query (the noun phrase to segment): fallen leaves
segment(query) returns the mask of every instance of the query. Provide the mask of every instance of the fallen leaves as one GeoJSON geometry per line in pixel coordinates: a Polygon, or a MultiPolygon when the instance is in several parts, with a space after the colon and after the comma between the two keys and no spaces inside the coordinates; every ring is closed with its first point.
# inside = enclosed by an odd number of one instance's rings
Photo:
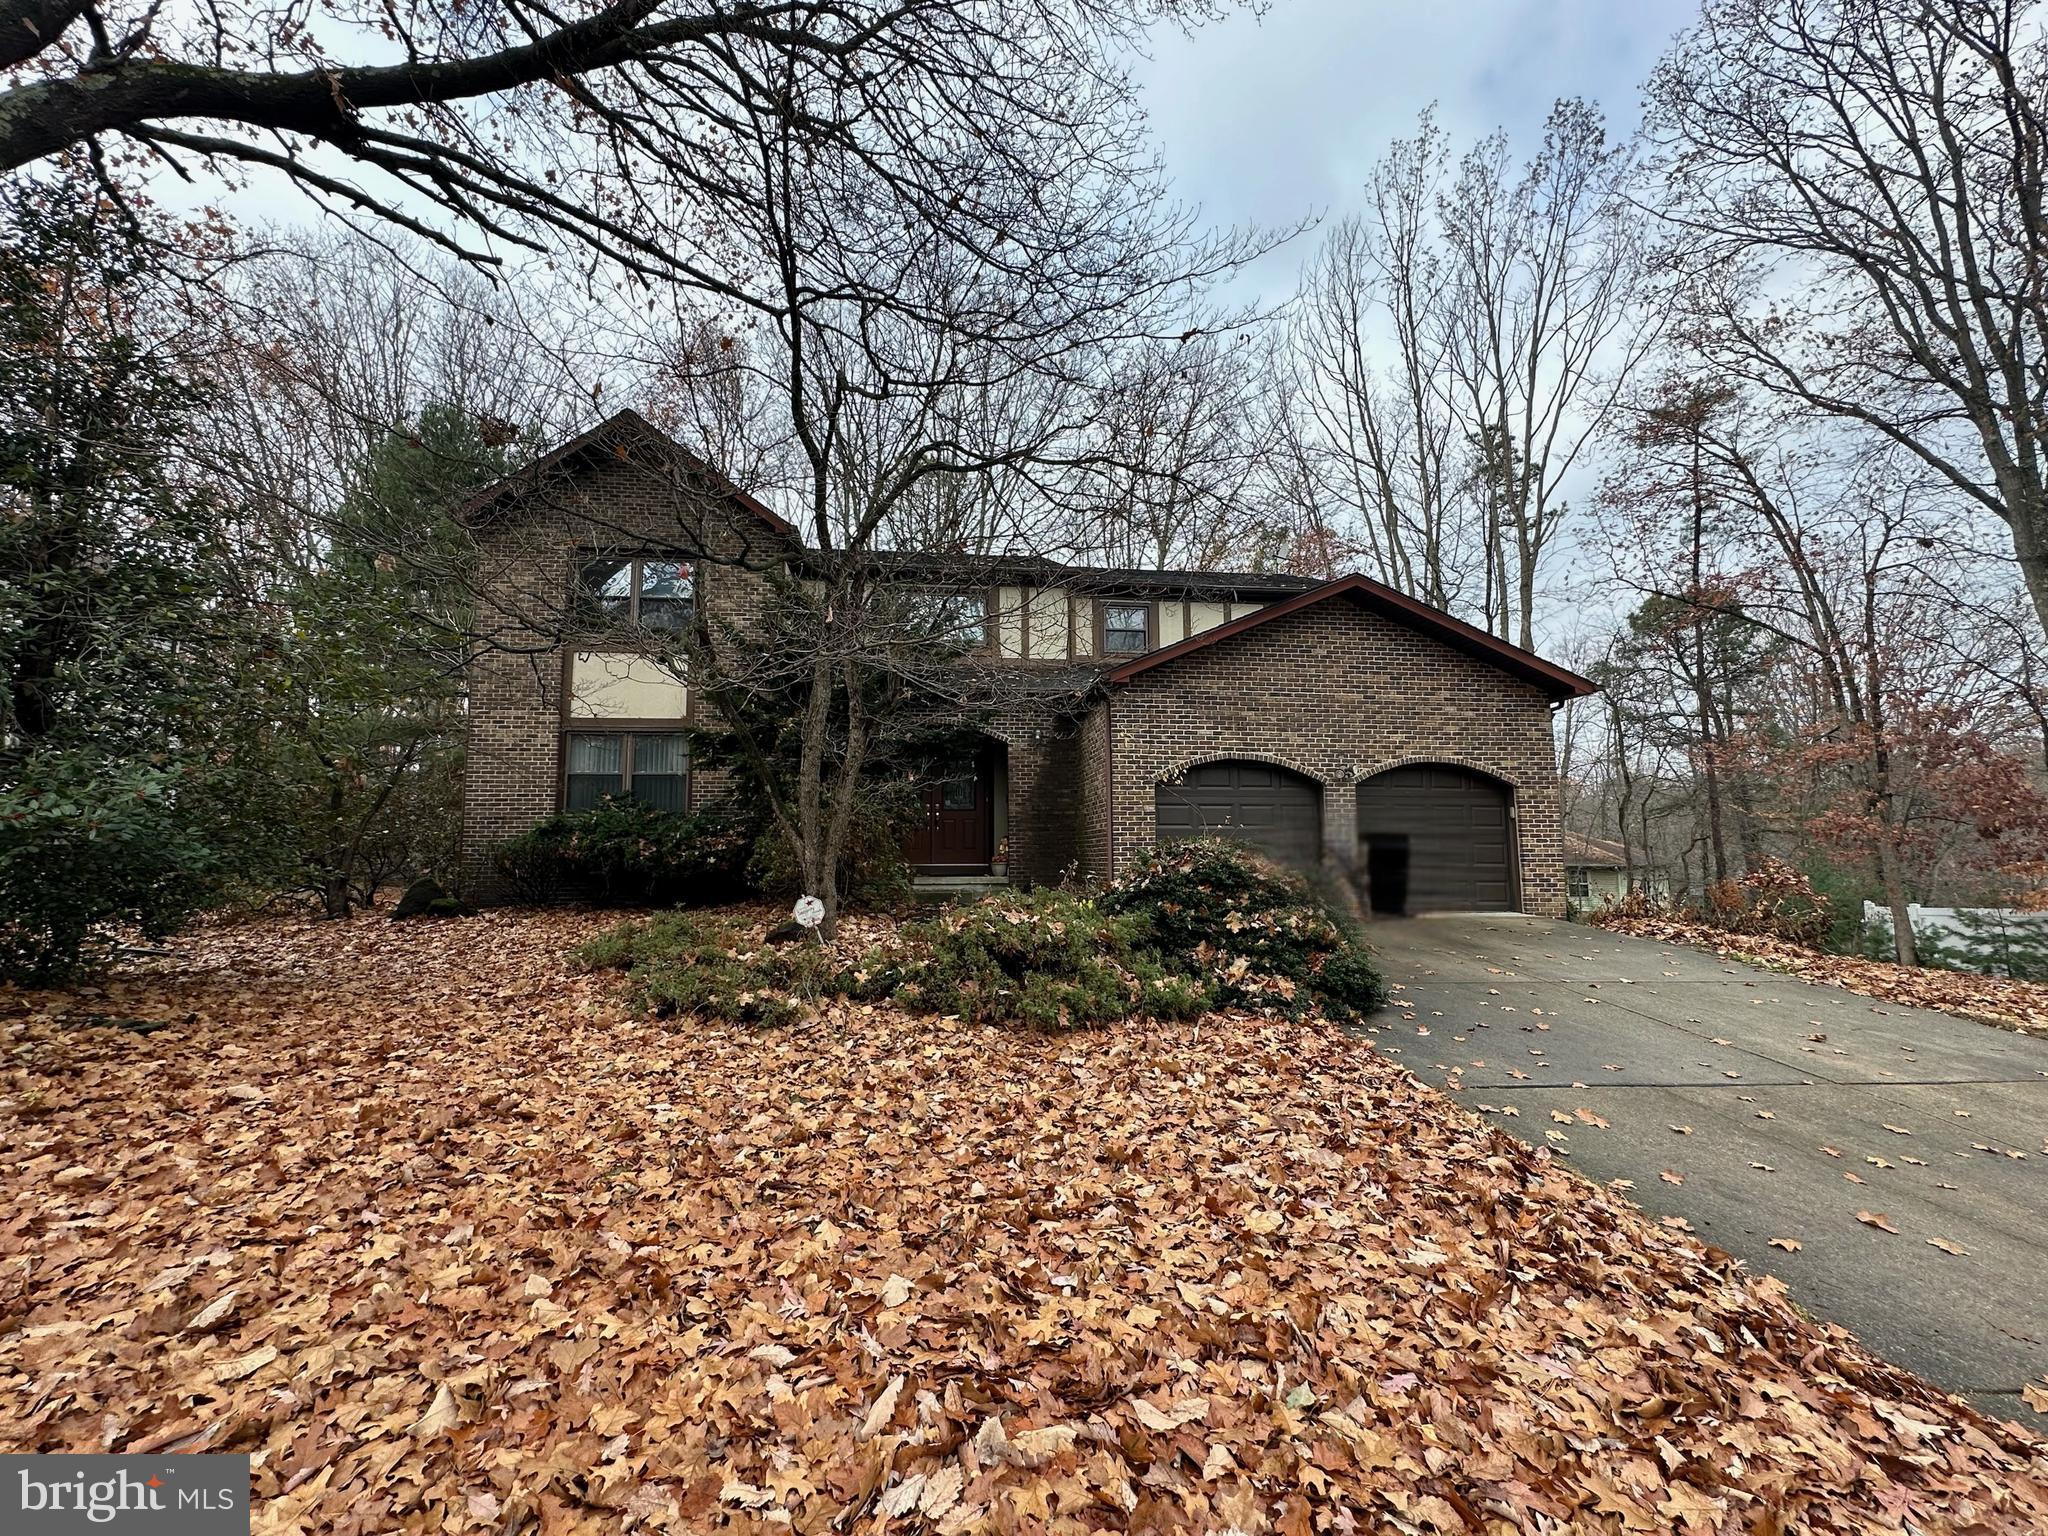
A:
{"type": "Polygon", "coordinates": [[[255,1455],[257,1528],[328,1533],[758,1530],[1418,1530],[2028,1529],[2048,1518],[2043,1451],[1798,1313],[1779,1290],[1510,1139],[1326,1025],[1231,1017],[1062,1037],[973,1028],[856,1007],[774,1034],[715,1024],[674,1029],[626,1016],[602,982],[566,972],[560,956],[603,918],[502,913],[465,923],[222,930],[109,982],[95,1010],[178,1021],[152,1034],[72,1026],[65,993],[1,999],[0,1446],[37,1450],[235,1449],[255,1455]]]}
{"type": "Polygon", "coordinates": [[[1795,1253],[1801,1250],[1803,1245],[1799,1240],[1781,1237],[1774,1237],[1769,1240],[1769,1245],[1790,1253],[1795,1253]]]}
{"type": "MultiPolygon", "coordinates": [[[[1637,937],[1697,948],[1793,974],[1806,981],[1838,986],[1848,991],[1906,1005],[1957,1014],[2025,1033],[2048,1035],[2048,984],[1831,954],[1776,938],[1732,934],[1703,924],[1666,918],[1594,913],[1588,921],[1637,937]]],[[[1825,1032],[1806,1035],[1808,1041],[1826,1041],[1825,1032]]]]}
{"type": "Polygon", "coordinates": [[[1892,1224],[1886,1213],[1860,1210],[1856,1214],[1856,1221],[1890,1233],[1896,1234],[1901,1230],[1892,1224]]]}

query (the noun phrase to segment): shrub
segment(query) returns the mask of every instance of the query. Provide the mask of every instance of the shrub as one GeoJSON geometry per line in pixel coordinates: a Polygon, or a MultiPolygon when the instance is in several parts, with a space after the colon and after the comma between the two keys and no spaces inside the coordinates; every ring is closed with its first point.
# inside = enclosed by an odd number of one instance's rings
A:
{"type": "Polygon", "coordinates": [[[1218,1004],[1301,1012],[1313,1001],[1338,1020],[1353,1019],[1384,1005],[1387,995],[1383,980],[1340,922],[1300,878],[1225,839],[1199,839],[1146,849],[1132,872],[1107,891],[1100,902],[1108,912],[1144,918],[1153,944],[1172,966],[1202,976],[1212,988],[1218,1004]]]}
{"type": "Polygon", "coordinates": [[[653,1016],[722,1020],[765,1027],[793,1024],[806,1017],[817,998],[839,990],[829,957],[810,944],[778,949],[753,944],[736,921],[667,912],[611,929],[582,946],[573,958],[586,968],[618,970],[628,975],[631,1006],[653,1016]]]}
{"type": "Polygon", "coordinates": [[[662,812],[631,801],[609,798],[593,809],[561,814],[495,847],[497,868],[521,899],[539,903],[577,898],[607,904],[700,905],[729,900],[745,891],[750,835],[738,818],[720,807],[693,814],[662,812]]]}
{"type": "Polygon", "coordinates": [[[1223,1005],[1300,1014],[1315,1006],[1338,1019],[1357,1018],[1384,1004],[1387,988],[1368,958],[1313,901],[1304,885],[1235,846],[1204,842],[1161,853],[1099,900],[1060,889],[991,897],[903,927],[898,948],[870,950],[851,962],[813,943],[767,946],[733,921],[670,913],[611,929],[578,951],[583,964],[627,973],[635,1007],[658,1015],[723,1019],[767,1025],[800,1020],[821,998],[841,996],[980,1023],[1014,1023],[1041,1030],[1064,1030],[1128,1019],[1189,1020],[1223,1005]]]}
{"type": "Polygon", "coordinates": [[[1019,1021],[1038,1028],[1060,1028],[1107,1022],[1141,1012],[1146,980],[1160,978],[1157,958],[1142,951],[1143,923],[1112,919],[1089,900],[1060,890],[980,900],[905,929],[904,939],[917,959],[901,966],[895,1000],[920,1012],[957,1016],[975,1022],[1019,1021]]]}
{"type": "Polygon", "coordinates": [[[0,789],[0,979],[36,983],[60,980],[104,963],[112,949],[109,929],[129,925],[150,941],[168,936],[216,897],[225,872],[221,856],[179,802],[185,784],[178,772],[145,767],[114,771],[73,758],[51,755],[32,762],[19,783],[0,789]]]}
{"type": "Polygon", "coordinates": [[[1730,932],[1775,938],[1816,946],[1829,936],[1833,915],[1826,899],[1817,894],[1809,875],[1779,859],[1765,855],[1755,868],[1738,880],[1716,882],[1708,886],[1701,915],[1712,925],[1730,932]]]}

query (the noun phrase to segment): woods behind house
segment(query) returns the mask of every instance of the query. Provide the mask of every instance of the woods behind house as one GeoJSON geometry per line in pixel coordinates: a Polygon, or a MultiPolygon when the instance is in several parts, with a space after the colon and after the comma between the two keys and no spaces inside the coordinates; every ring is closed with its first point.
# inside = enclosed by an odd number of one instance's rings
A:
{"type": "Polygon", "coordinates": [[[790,524],[813,554],[770,649],[675,648],[720,711],[763,836],[799,889],[856,898],[873,786],[911,734],[899,704],[932,682],[933,656],[870,587],[890,552],[1372,577],[1602,683],[1557,718],[1570,830],[1617,844],[1629,878],[1730,916],[1790,903],[1843,946],[1865,899],[1888,909],[1898,958],[1915,960],[1910,905],[2029,907],[2048,901],[2048,490],[2040,6],[1713,0],[1648,81],[1641,132],[1617,138],[1596,102],[1560,100],[1536,143],[1457,139],[1430,114],[1382,155],[1351,204],[1301,228],[1213,233],[1174,199],[1115,58],[1157,8],[1113,0],[695,7],[677,0],[578,24],[527,16],[548,45],[429,6],[415,69],[348,63],[265,12],[269,63],[221,64],[235,18],[48,5],[0,51],[5,241],[0,243],[0,969],[41,978],[101,960],[124,928],[161,936],[212,905],[300,898],[341,919],[416,875],[453,882],[469,665],[484,649],[470,499],[627,403],[790,524]],[[260,228],[209,206],[252,167],[301,194],[290,220],[260,228]],[[1244,299],[1247,263],[1281,249],[1299,260],[1298,289],[1244,299]]]}

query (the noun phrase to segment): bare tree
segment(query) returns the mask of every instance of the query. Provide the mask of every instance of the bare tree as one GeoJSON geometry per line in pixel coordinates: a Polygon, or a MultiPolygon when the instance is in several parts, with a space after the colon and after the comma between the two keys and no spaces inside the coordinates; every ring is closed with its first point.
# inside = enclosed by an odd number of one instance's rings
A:
{"type": "Polygon", "coordinates": [[[1211,568],[1258,564],[1275,558],[1285,535],[1268,516],[1263,484],[1266,461],[1274,442],[1274,424],[1263,384],[1257,338],[1245,332],[1228,337],[1207,332],[1153,341],[1134,348],[1106,384],[1098,431],[1103,438],[1103,463],[1089,467],[1076,491],[1083,523],[1077,531],[1077,555],[1118,566],[1211,568]]]}
{"type": "MultiPolygon", "coordinates": [[[[998,674],[946,658],[945,633],[996,622],[930,603],[899,557],[949,525],[963,561],[1039,553],[1070,539],[1078,486],[1154,472],[1108,424],[1128,359],[1204,322],[1201,287],[1262,247],[1250,237],[1201,238],[1166,198],[1121,82],[1105,70],[1019,86],[1002,75],[948,84],[991,142],[952,146],[957,198],[1002,210],[999,238],[978,236],[942,210],[931,220],[903,202],[891,163],[856,146],[818,144],[809,126],[842,89],[801,50],[766,41],[737,48],[728,68],[775,85],[725,131],[726,183],[709,207],[734,258],[720,303],[681,347],[661,343],[680,421],[711,421],[782,480],[777,503],[802,545],[765,540],[722,554],[706,528],[680,528],[678,542],[732,568],[761,594],[753,622],[701,603],[691,629],[672,635],[665,660],[713,711],[758,803],[794,853],[802,885],[836,921],[842,853],[878,757],[918,702],[958,721],[991,700],[998,674]]],[[[531,604],[561,606],[552,564],[535,561],[531,604]]],[[[979,589],[970,564],[956,563],[929,586],[979,589]]],[[[715,503],[679,486],[686,519],[715,503]]]]}
{"type": "Polygon", "coordinates": [[[1646,126],[1665,185],[1673,296],[1714,361],[1733,374],[1863,427],[1912,454],[1952,490],[2003,520],[2043,629],[2048,629],[2048,227],[2042,201],[2048,178],[2048,44],[2040,5],[2005,0],[1712,0],[1698,26],[1680,38],[1651,81],[1646,126]]]}
{"type": "Polygon", "coordinates": [[[1531,646],[1542,566],[1569,512],[1564,487],[1603,424],[1650,335],[1633,303],[1639,266],[1638,220],[1622,195],[1629,162],[1588,103],[1564,99],[1553,108],[1538,153],[1517,168],[1504,133],[1488,136],[1452,166],[1448,142],[1427,115],[1416,139],[1397,143],[1373,175],[1368,215],[1337,226],[1305,281],[1296,335],[1306,379],[1300,393],[1320,441],[1326,483],[1358,513],[1362,542],[1383,578],[1441,606],[1474,607],[1492,631],[1531,646]]]}
{"type": "Polygon", "coordinates": [[[1055,139],[1083,133],[1098,88],[1113,84],[1102,60],[1159,15],[1192,22],[1212,10],[1209,0],[614,0],[577,17],[522,0],[481,8],[440,0],[398,11],[372,0],[328,0],[314,25],[301,9],[240,1],[169,9],[152,0],[0,0],[0,171],[82,149],[115,187],[123,161],[146,159],[195,179],[273,173],[329,208],[434,240],[482,264],[497,264],[507,248],[539,251],[571,242],[634,272],[731,294],[746,260],[699,211],[731,190],[733,126],[782,101],[799,138],[855,153],[901,206],[996,255],[1016,217],[975,162],[1033,163],[1055,139]],[[777,69],[762,71],[763,48],[818,82],[797,107],[777,69]],[[993,99],[1035,103],[1036,131],[1016,133],[1023,119],[988,111],[993,99]]]}
{"type": "Polygon", "coordinates": [[[1604,534],[1620,579],[1645,597],[1615,658],[1633,718],[1624,723],[1640,743],[1660,726],[1690,754],[1690,778],[1703,797],[1714,867],[1724,869],[1723,802],[1731,802],[1747,857],[1768,838],[1787,851],[1829,847],[1864,863],[1888,908],[1900,960],[1917,959],[1906,909],[1941,877],[1998,882],[2044,812],[2022,756],[2035,724],[2009,673],[2010,624],[1997,622],[2016,594],[2010,563],[1976,553],[1955,539],[1957,499],[1897,451],[1871,456],[1836,426],[1772,408],[1770,397],[1713,379],[1670,378],[1643,400],[1627,457],[1616,463],[1603,490],[1604,534]]]}
{"type": "Polygon", "coordinates": [[[1318,494],[1339,501],[1356,520],[1358,543],[1380,579],[1446,610],[1463,599],[1473,560],[1485,558],[1461,484],[1459,429],[1446,386],[1450,291],[1435,231],[1446,150],[1441,132],[1427,115],[1415,140],[1397,142],[1375,169],[1367,188],[1371,211],[1334,227],[1304,279],[1296,307],[1292,340],[1299,381],[1294,393],[1308,435],[1302,462],[1318,494]]]}

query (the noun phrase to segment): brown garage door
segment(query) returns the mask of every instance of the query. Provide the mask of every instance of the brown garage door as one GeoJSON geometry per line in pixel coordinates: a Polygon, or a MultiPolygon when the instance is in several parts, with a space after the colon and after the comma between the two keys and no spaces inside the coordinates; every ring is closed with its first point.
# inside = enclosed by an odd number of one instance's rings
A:
{"type": "Polygon", "coordinates": [[[1385,913],[1442,911],[1509,910],[1513,908],[1508,791],[1496,782],[1456,767],[1427,765],[1392,770],[1362,782],[1358,790],[1359,849],[1370,880],[1373,910],[1385,913]]]}
{"type": "Polygon", "coordinates": [[[1320,788],[1312,781],[1271,764],[1231,759],[1192,767],[1180,782],[1160,785],[1155,791],[1155,833],[1160,841],[1207,835],[1225,836],[1255,848],[1277,861],[1299,868],[1311,868],[1320,858],[1320,788]]]}

